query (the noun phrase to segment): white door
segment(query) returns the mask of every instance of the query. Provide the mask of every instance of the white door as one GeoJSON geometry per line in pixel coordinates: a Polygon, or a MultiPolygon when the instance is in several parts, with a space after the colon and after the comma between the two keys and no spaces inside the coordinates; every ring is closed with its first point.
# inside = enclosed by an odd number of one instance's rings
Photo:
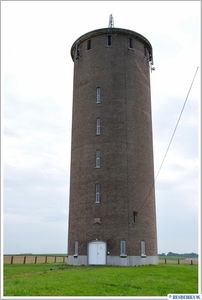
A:
{"type": "Polygon", "coordinates": [[[93,241],[88,244],[88,264],[102,265],[106,264],[106,243],[101,241],[93,241]]]}

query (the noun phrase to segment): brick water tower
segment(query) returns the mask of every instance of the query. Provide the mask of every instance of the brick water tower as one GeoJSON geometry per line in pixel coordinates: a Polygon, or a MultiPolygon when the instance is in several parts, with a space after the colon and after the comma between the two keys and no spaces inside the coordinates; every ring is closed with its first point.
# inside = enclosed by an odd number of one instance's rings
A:
{"type": "Polygon", "coordinates": [[[71,165],[70,186],[69,223],[68,246],[68,264],[80,265],[82,264],[123,265],[127,266],[158,263],[154,179],[152,128],[150,84],[150,73],[153,68],[153,58],[152,47],[149,41],[139,33],[125,29],[113,27],[113,17],[110,16],[109,27],[88,32],[77,39],[72,46],[71,55],[74,65],[72,128],[71,165]]]}

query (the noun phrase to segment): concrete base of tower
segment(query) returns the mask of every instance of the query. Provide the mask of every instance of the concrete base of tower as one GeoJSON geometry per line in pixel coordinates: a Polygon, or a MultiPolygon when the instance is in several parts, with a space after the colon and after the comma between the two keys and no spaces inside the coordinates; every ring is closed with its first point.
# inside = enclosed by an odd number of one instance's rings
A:
{"type": "Polygon", "coordinates": [[[107,265],[112,265],[129,266],[135,266],[153,264],[158,264],[158,256],[148,256],[144,257],[138,256],[128,256],[124,257],[116,256],[107,256],[107,265]]]}
{"type": "MultiPolygon", "coordinates": [[[[154,265],[158,264],[158,256],[148,256],[144,257],[138,256],[128,256],[124,257],[116,256],[107,256],[106,259],[106,265],[128,266],[136,266],[154,264],[154,265]]],[[[79,255],[76,257],[72,256],[68,256],[68,258],[67,263],[70,265],[88,265],[88,260],[87,256],[79,256],[79,255]]]]}
{"type": "Polygon", "coordinates": [[[68,264],[71,265],[85,265],[89,264],[87,262],[87,256],[81,256],[79,255],[75,257],[76,256],[73,256],[69,255],[67,261],[68,264]]]}

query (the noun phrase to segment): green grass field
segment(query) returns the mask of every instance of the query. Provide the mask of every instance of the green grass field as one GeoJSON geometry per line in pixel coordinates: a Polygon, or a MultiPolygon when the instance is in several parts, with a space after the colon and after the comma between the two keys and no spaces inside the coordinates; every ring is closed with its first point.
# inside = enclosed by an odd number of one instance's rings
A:
{"type": "Polygon", "coordinates": [[[46,264],[4,265],[4,296],[167,296],[167,294],[180,293],[198,293],[198,265],[152,265],[136,267],[96,266],[71,266],[64,264],[59,264],[46,264]]]}

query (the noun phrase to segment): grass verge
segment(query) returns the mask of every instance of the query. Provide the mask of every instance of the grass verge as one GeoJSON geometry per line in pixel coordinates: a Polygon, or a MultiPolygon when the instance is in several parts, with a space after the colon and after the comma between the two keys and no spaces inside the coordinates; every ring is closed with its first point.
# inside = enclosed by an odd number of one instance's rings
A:
{"type": "Polygon", "coordinates": [[[4,296],[167,296],[167,294],[180,293],[198,293],[198,265],[153,265],[137,267],[100,266],[71,266],[64,264],[41,264],[39,265],[4,265],[4,296]]]}

